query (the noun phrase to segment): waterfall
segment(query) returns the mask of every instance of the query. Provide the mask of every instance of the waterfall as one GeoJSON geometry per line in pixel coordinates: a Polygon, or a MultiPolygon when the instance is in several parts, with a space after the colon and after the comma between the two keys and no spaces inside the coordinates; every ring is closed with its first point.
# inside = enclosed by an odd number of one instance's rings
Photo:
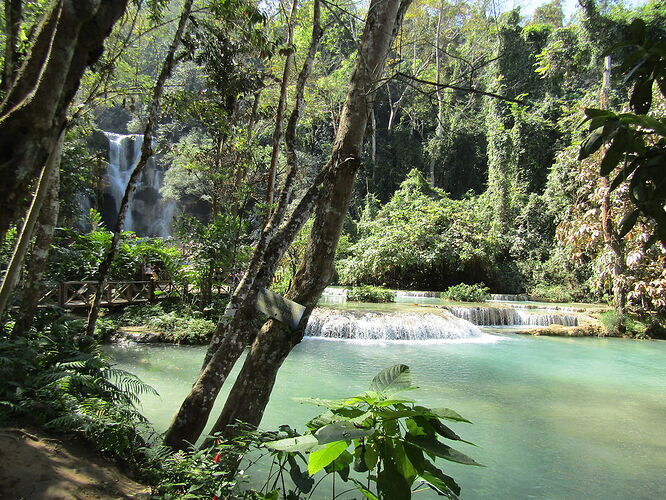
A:
{"type": "Polygon", "coordinates": [[[433,340],[460,340],[477,341],[487,337],[477,327],[444,311],[440,311],[436,314],[430,313],[423,314],[409,313],[385,313],[337,310],[333,309],[317,308],[313,312],[310,318],[305,332],[305,336],[334,339],[375,340],[385,341],[402,340],[416,341],[433,340]]]}
{"type": "Polygon", "coordinates": [[[490,294],[488,300],[491,301],[530,301],[530,296],[525,294],[490,294]]]}
{"type": "Polygon", "coordinates": [[[407,297],[428,298],[439,298],[440,292],[428,291],[396,291],[395,294],[396,297],[407,297]]]}
{"type": "Polygon", "coordinates": [[[578,326],[578,320],[575,315],[554,313],[542,313],[518,311],[511,307],[476,307],[446,306],[446,309],[455,316],[466,320],[473,324],[481,326],[509,326],[513,325],[518,326],[548,326],[552,324],[556,324],[566,326],[578,326]]]}
{"type": "MultiPolygon", "coordinates": [[[[164,171],[156,166],[154,160],[150,159],[138,179],[137,188],[130,199],[124,229],[136,232],[138,236],[169,237],[171,221],[175,210],[175,202],[163,199],[160,193],[164,180],[164,171]]],[[[113,228],[117,219],[119,208],[131,175],[140,159],[143,140],[143,135],[136,134],[126,135],[104,132],[109,142],[108,158],[109,163],[102,179],[102,201],[101,212],[107,227],[113,228]]]]}

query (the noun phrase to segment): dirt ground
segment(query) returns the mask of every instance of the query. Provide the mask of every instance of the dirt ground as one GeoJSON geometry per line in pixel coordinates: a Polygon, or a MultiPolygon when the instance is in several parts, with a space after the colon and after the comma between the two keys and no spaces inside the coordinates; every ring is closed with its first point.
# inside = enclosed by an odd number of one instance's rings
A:
{"type": "Polygon", "coordinates": [[[98,500],[148,498],[151,489],[134,481],[121,472],[116,466],[106,461],[83,443],[77,441],[57,439],[28,430],[0,428],[0,500],[47,500],[94,499],[98,500]]]}

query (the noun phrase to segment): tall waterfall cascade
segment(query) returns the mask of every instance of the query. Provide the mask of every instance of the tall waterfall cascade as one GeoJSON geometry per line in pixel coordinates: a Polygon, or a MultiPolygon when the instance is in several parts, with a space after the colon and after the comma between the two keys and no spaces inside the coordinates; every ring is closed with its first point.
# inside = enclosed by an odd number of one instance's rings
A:
{"type": "MultiPolygon", "coordinates": [[[[130,199],[124,229],[136,232],[138,236],[169,237],[171,230],[171,223],[175,210],[175,201],[163,199],[160,191],[163,186],[165,172],[156,165],[154,159],[150,159],[139,177],[136,190],[130,199]]],[[[104,221],[109,229],[115,226],[120,205],[131,175],[140,159],[144,136],[136,134],[125,135],[108,132],[103,132],[108,140],[108,166],[101,180],[102,201],[100,209],[104,221]]]]}
{"type": "Polygon", "coordinates": [[[578,320],[577,316],[570,314],[554,313],[550,312],[540,313],[527,312],[523,310],[517,310],[512,307],[480,307],[446,306],[447,310],[457,317],[479,326],[548,326],[554,324],[566,326],[578,326],[578,320]]]}
{"type": "Polygon", "coordinates": [[[385,313],[352,311],[323,308],[317,308],[312,313],[305,332],[305,336],[334,339],[387,341],[401,340],[406,341],[443,340],[450,340],[469,341],[480,340],[487,336],[480,331],[476,326],[445,311],[434,313],[385,313]]]}

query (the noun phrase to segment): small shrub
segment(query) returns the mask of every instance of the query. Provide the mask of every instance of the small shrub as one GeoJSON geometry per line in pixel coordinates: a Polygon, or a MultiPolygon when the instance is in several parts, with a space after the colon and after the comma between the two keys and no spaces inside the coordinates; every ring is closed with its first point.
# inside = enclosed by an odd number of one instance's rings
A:
{"type": "Polygon", "coordinates": [[[353,288],[347,292],[347,300],[351,301],[360,302],[382,303],[393,302],[395,301],[395,294],[393,291],[373,286],[362,286],[353,288]]]}
{"type": "Polygon", "coordinates": [[[538,284],[530,290],[530,296],[539,301],[550,302],[555,302],[566,303],[575,301],[577,296],[581,294],[579,290],[574,297],[575,290],[564,285],[550,285],[538,284]]]}
{"type": "Polygon", "coordinates": [[[628,315],[624,315],[620,314],[616,311],[608,311],[600,314],[599,319],[608,334],[612,336],[620,336],[627,335],[640,338],[645,337],[646,327],[643,323],[628,315]]]}
{"type": "Polygon", "coordinates": [[[444,292],[442,292],[441,297],[442,298],[454,301],[475,302],[482,302],[486,300],[488,296],[489,290],[483,283],[470,285],[463,283],[450,287],[444,292]]]}
{"type": "Polygon", "coordinates": [[[201,313],[197,311],[192,311],[182,307],[166,312],[162,303],[127,307],[117,319],[118,325],[129,326],[145,326],[163,334],[164,341],[180,344],[203,344],[207,343],[216,325],[213,321],[203,318],[201,313]]]}

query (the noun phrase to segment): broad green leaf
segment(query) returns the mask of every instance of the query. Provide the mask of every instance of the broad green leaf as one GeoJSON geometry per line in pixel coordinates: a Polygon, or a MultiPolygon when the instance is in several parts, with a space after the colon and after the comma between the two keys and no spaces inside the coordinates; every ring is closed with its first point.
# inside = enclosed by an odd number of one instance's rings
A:
{"type": "Polygon", "coordinates": [[[310,450],[319,444],[317,438],[311,434],[306,434],[306,435],[278,440],[264,443],[265,446],[276,451],[295,452],[301,452],[310,450]]]}
{"type": "Polygon", "coordinates": [[[326,473],[337,473],[345,482],[349,479],[350,465],[354,459],[352,455],[346,450],[338,456],[335,460],[325,467],[326,473]]]}
{"type": "Polygon", "coordinates": [[[634,226],[637,221],[640,214],[640,210],[634,210],[624,216],[620,224],[619,233],[619,237],[622,238],[627,235],[634,226]]]}
{"type": "Polygon", "coordinates": [[[403,391],[413,389],[410,370],[408,366],[402,364],[398,364],[384,370],[374,377],[370,385],[370,390],[381,392],[391,395],[403,391]]]}
{"type": "Polygon", "coordinates": [[[375,431],[375,428],[361,428],[350,422],[342,421],[327,425],[318,429],[315,435],[320,445],[342,440],[349,441],[355,439],[372,435],[375,431]]]}
{"type": "Polygon", "coordinates": [[[395,461],[396,468],[397,468],[410,486],[413,483],[418,473],[406,454],[403,444],[398,440],[387,440],[386,447],[387,445],[387,451],[390,451],[395,461]]]}
{"type": "Polygon", "coordinates": [[[448,408],[434,408],[429,411],[435,416],[445,419],[453,421],[457,421],[461,422],[472,423],[472,422],[463,417],[453,410],[448,408]]]}
{"type": "Polygon", "coordinates": [[[374,470],[377,466],[379,458],[379,454],[373,441],[369,443],[366,443],[363,454],[363,459],[366,465],[368,470],[374,470]]]}
{"type": "Polygon", "coordinates": [[[453,494],[455,499],[459,495],[461,490],[460,487],[453,478],[445,474],[433,464],[427,460],[425,460],[424,472],[420,476],[431,485],[442,492],[453,494]]]}
{"type": "Polygon", "coordinates": [[[420,448],[430,454],[451,461],[468,465],[483,466],[464,454],[442,443],[437,440],[422,436],[414,436],[407,434],[406,439],[412,444],[420,448]]]}
{"type": "MultiPolygon", "coordinates": [[[[403,476],[397,466],[391,453],[383,453],[383,467],[378,471],[377,478],[377,487],[381,497],[393,500],[407,500],[411,498],[411,485],[403,476]]],[[[391,451],[384,449],[385,452],[391,451]]]]}
{"type": "Polygon", "coordinates": [[[294,401],[304,404],[311,404],[316,406],[320,406],[331,409],[335,409],[340,408],[344,406],[344,401],[334,400],[329,400],[317,398],[293,398],[294,401]]]}
{"type": "Polygon", "coordinates": [[[578,160],[582,160],[588,157],[593,153],[597,151],[602,144],[603,140],[603,127],[599,127],[591,132],[583,142],[580,149],[579,153],[578,160]]]}
{"type": "Polygon", "coordinates": [[[338,441],[336,442],[331,442],[321,449],[313,452],[309,454],[308,467],[308,473],[312,476],[335,460],[338,456],[344,452],[349,445],[344,441],[338,441]]]}

